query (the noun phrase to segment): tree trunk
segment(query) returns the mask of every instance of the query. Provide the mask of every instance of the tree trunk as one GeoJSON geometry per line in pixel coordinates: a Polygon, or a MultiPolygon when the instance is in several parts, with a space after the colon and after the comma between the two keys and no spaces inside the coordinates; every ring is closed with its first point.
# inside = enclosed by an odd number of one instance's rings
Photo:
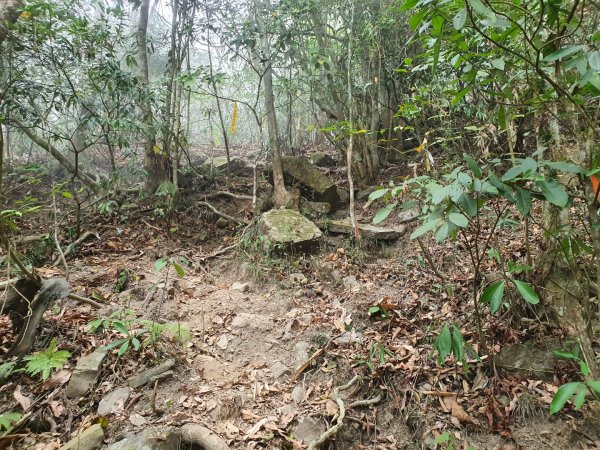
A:
{"type": "Polygon", "coordinates": [[[267,124],[270,148],[272,149],[272,164],[274,189],[273,194],[273,202],[276,208],[289,206],[291,198],[289,193],[286,189],[284,180],[277,124],[273,87],[273,75],[268,37],[262,15],[261,6],[261,0],[254,0],[256,19],[261,41],[261,47],[264,72],[263,81],[265,110],[267,118],[267,124]]]}
{"type": "Polygon", "coordinates": [[[155,192],[159,185],[168,179],[168,164],[164,154],[156,146],[156,138],[150,101],[148,97],[149,93],[148,87],[149,81],[147,44],[147,32],[150,4],[150,0],[142,0],[140,8],[140,13],[137,36],[137,44],[138,48],[137,57],[138,66],[140,71],[139,76],[144,93],[141,103],[145,133],[144,148],[144,167],[147,173],[146,186],[146,190],[151,193],[155,192]]]}

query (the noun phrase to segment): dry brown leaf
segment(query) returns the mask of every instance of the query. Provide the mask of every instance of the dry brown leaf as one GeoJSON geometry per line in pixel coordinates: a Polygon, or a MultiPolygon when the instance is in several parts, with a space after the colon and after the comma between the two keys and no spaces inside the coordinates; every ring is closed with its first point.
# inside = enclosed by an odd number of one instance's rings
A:
{"type": "Polygon", "coordinates": [[[65,408],[62,402],[58,401],[52,401],[48,403],[50,404],[49,405],[53,415],[58,418],[59,417],[64,413],[65,408]]]}
{"type": "Polygon", "coordinates": [[[472,417],[465,411],[463,407],[458,404],[455,397],[442,397],[442,402],[444,405],[446,410],[449,410],[452,416],[457,419],[461,422],[474,424],[476,423],[472,417]]]}
{"type": "Polygon", "coordinates": [[[327,413],[330,417],[334,417],[337,416],[338,412],[339,412],[338,405],[331,399],[326,402],[326,409],[327,413]]]}
{"type": "Polygon", "coordinates": [[[26,396],[21,393],[21,387],[22,386],[18,385],[13,393],[14,398],[19,404],[25,413],[30,407],[32,402],[32,400],[28,397],[26,396]]]}

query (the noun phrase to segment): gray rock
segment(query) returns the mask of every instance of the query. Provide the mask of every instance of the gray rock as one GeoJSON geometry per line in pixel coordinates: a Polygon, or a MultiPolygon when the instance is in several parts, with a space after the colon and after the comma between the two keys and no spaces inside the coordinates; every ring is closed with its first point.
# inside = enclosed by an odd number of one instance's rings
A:
{"type": "Polygon", "coordinates": [[[335,184],[330,179],[311,163],[308,158],[300,156],[290,156],[282,158],[282,165],[287,184],[301,184],[304,192],[310,194],[310,200],[329,203],[334,210],[339,208],[341,204],[340,198],[335,184]]]}
{"type": "MultiPolygon", "coordinates": [[[[386,241],[398,240],[406,231],[406,227],[402,226],[391,228],[387,228],[376,226],[369,224],[357,224],[361,236],[364,237],[386,241]]],[[[354,231],[349,219],[344,220],[334,220],[322,223],[322,227],[327,229],[329,232],[353,235],[354,231]]]]}
{"type": "Polygon", "coordinates": [[[556,358],[553,351],[562,349],[560,345],[556,342],[549,342],[542,346],[536,346],[532,340],[527,342],[514,344],[503,348],[500,353],[496,356],[495,362],[495,366],[499,369],[521,379],[538,379],[546,381],[553,381],[554,365],[556,358]]]}
{"type": "Polygon", "coordinates": [[[309,359],[310,355],[309,356],[310,344],[305,341],[298,341],[294,346],[294,351],[293,349],[294,357],[294,365],[297,367],[305,363],[309,359]]]}
{"type": "Polygon", "coordinates": [[[261,233],[272,245],[290,246],[294,247],[307,249],[314,246],[322,237],[322,233],[316,225],[297,211],[289,209],[279,209],[277,210],[272,210],[262,214],[258,226],[261,233]]]}
{"type": "Polygon", "coordinates": [[[300,206],[301,210],[305,211],[309,213],[318,214],[328,214],[331,210],[331,204],[324,202],[317,202],[309,201],[301,198],[300,206]]]}
{"type": "Polygon", "coordinates": [[[420,211],[417,209],[408,209],[410,210],[403,211],[398,214],[399,221],[402,223],[408,223],[413,221],[417,219],[420,215],[420,211]]]}
{"type": "Polygon", "coordinates": [[[289,370],[282,362],[278,361],[277,361],[271,365],[270,369],[275,379],[279,379],[280,378],[285,374],[289,372],[289,370]]]}
{"type": "Polygon", "coordinates": [[[137,427],[141,427],[145,425],[146,425],[147,421],[144,417],[139,414],[135,413],[130,415],[129,420],[131,424],[137,427]]]}
{"type": "Polygon", "coordinates": [[[148,428],[140,432],[127,435],[124,439],[112,444],[108,448],[108,450],[176,450],[180,448],[180,438],[177,433],[175,433],[169,430],[164,431],[148,428]]]}
{"type": "Polygon", "coordinates": [[[308,444],[313,441],[319,438],[322,433],[326,431],[326,427],[324,423],[312,417],[305,417],[299,419],[299,423],[293,428],[293,434],[296,439],[308,444]]]}
{"type": "Polygon", "coordinates": [[[200,354],[202,355],[197,355],[194,361],[194,365],[197,371],[201,373],[204,379],[215,381],[225,381],[231,378],[227,370],[227,366],[216,359],[208,355],[200,354]]]}
{"type": "Polygon", "coordinates": [[[331,156],[323,152],[316,152],[310,156],[310,160],[315,166],[320,167],[335,167],[336,163],[335,159],[331,156]]]}
{"type": "Polygon", "coordinates": [[[362,333],[355,330],[351,330],[346,332],[334,340],[337,344],[354,343],[362,343],[364,339],[363,335],[362,333]]]}
{"type": "Polygon", "coordinates": [[[104,347],[99,347],[90,354],[80,358],[73,372],[66,390],[66,394],[68,398],[76,398],[80,397],[89,391],[97,382],[103,362],[109,350],[104,347]]]}
{"type": "Polygon", "coordinates": [[[249,283],[234,282],[230,287],[229,289],[232,290],[236,290],[242,292],[247,292],[249,289],[249,283]]]}
{"type": "Polygon", "coordinates": [[[62,446],[59,450],[91,450],[98,449],[103,445],[104,433],[101,424],[95,424],[82,432],[62,446]]]}
{"type": "Polygon", "coordinates": [[[292,399],[295,403],[299,404],[303,402],[305,400],[306,396],[306,391],[303,386],[299,385],[293,389],[293,390],[291,394],[292,399]]]}
{"type": "MultiPolygon", "coordinates": [[[[228,165],[226,156],[222,156],[220,157],[210,158],[201,165],[203,169],[210,172],[226,173],[228,165]]],[[[253,172],[253,168],[241,159],[233,157],[230,157],[230,170],[232,175],[241,176],[250,176],[253,172]]]]}
{"type": "Polygon", "coordinates": [[[222,350],[226,350],[228,346],[229,342],[229,341],[226,335],[221,335],[217,340],[215,343],[216,346],[222,350]]]}
{"type": "Polygon", "coordinates": [[[98,415],[103,416],[120,412],[123,408],[130,395],[130,388],[126,387],[121,387],[104,396],[99,403],[98,410],[98,415]]]}

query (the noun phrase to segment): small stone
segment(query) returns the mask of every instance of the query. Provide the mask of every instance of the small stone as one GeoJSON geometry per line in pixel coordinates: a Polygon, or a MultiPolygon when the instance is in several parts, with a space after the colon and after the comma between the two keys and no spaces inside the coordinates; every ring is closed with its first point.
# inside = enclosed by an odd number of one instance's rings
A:
{"type": "Polygon", "coordinates": [[[278,409],[279,414],[284,415],[290,414],[294,412],[295,412],[295,408],[291,405],[289,404],[285,404],[287,405],[284,405],[279,408],[278,409]]]}
{"type": "Polygon", "coordinates": [[[121,387],[104,396],[100,402],[98,408],[98,415],[103,416],[110,414],[114,414],[121,411],[130,395],[130,388],[126,387],[121,387]]]}
{"type": "Polygon", "coordinates": [[[129,420],[132,425],[139,427],[144,426],[147,422],[147,420],[142,416],[139,414],[135,413],[130,415],[129,420]]]}
{"type": "Polygon", "coordinates": [[[295,402],[299,404],[303,402],[305,400],[306,396],[306,391],[303,386],[299,385],[292,390],[291,396],[294,401],[295,402]]]}
{"type": "Polygon", "coordinates": [[[216,359],[208,355],[199,355],[194,359],[194,364],[197,370],[202,374],[203,378],[207,380],[220,381],[224,381],[230,378],[225,365],[216,359]]]}
{"type": "Polygon", "coordinates": [[[80,433],[60,448],[60,450],[93,450],[98,449],[103,445],[104,433],[101,424],[95,424],[80,433]]]}
{"type": "Polygon", "coordinates": [[[306,276],[301,273],[293,273],[288,276],[289,280],[293,283],[300,284],[306,284],[308,280],[307,280],[306,276]]]}
{"type": "Polygon", "coordinates": [[[66,394],[68,398],[76,398],[80,397],[89,391],[96,383],[99,376],[102,364],[109,350],[104,347],[99,347],[90,354],[80,358],[73,372],[66,390],[66,394]]]}
{"type": "Polygon", "coordinates": [[[310,355],[309,356],[310,344],[305,341],[298,341],[294,346],[294,365],[297,367],[305,363],[309,359],[310,355]]]}
{"type": "Polygon", "coordinates": [[[229,342],[227,336],[223,335],[221,335],[217,341],[215,343],[216,346],[222,350],[226,350],[229,342]]]}
{"type": "Polygon", "coordinates": [[[231,290],[235,290],[239,291],[243,293],[248,291],[249,289],[249,283],[234,282],[230,287],[229,289],[231,290]]]}
{"type": "Polygon", "coordinates": [[[410,209],[410,210],[399,212],[398,216],[400,223],[406,223],[411,222],[417,219],[420,215],[420,213],[418,209],[410,209]]]}
{"type": "Polygon", "coordinates": [[[362,343],[364,338],[363,337],[362,333],[356,331],[356,330],[352,330],[346,332],[334,340],[337,344],[354,343],[362,343]]]}
{"type": "Polygon", "coordinates": [[[270,369],[275,379],[278,379],[288,372],[288,368],[282,363],[280,361],[276,361],[275,363],[271,365],[270,369]]]}

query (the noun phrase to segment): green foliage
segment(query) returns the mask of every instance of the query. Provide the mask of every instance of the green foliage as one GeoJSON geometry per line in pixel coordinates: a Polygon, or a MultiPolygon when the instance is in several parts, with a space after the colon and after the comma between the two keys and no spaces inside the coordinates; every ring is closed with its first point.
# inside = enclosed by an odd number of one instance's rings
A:
{"type": "Polygon", "coordinates": [[[590,371],[586,363],[578,357],[575,353],[567,351],[556,351],[555,354],[560,357],[574,360],[578,362],[580,372],[585,381],[578,381],[570,382],[560,386],[552,400],[550,407],[550,413],[555,414],[562,410],[569,401],[572,401],[577,411],[582,408],[588,396],[590,396],[596,400],[600,400],[600,380],[589,380],[590,371]]]}
{"type": "Polygon", "coordinates": [[[15,372],[16,366],[17,365],[16,361],[10,361],[0,364],[0,383],[4,383],[11,375],[11,374],[15,372]]]}
{"type": "Polygon", "coordinates": [[[439,364],[444,364],[447,357],[450,355],[454,356],[455,361],[461,363],[465,372],[469,371],[469,367],[466,358],[467,353],[472,354],[476,359],[480,359],[470,344],[464,340],[462,333],[456,324],[454,324],[451,329],[445,324],[434,343],[434,347],[438,353],[438,358],[437,360],[439,364]]]}
{"type": "Polygon", "coordinates": [[[47,380],[55,369],[62,368],[71,356],[71,353],[65,350],[57,350],[57,341],[55,337],[51,342],[49,346],[46,350],[37,352],[31,355],[25,356],[24,359],[27,363],[24,370],[29,374],[33,376],[41,374],[43,381],[47,380]]]}
{"type": "Polygon", "coordinates": [[[181,257],[170,257],[165,259],[163,258],[158,259],[155,263],[155,269],[157,272],[161,272],[168,266],[172,267],[175,271],[178,277],[182,278],[185,276],[185,272],[184,267],[188,266],[189,262],[185,258],[181,257]]]}
{"type": "Polygon", "coordinates": [[[189,341],[191,337],[191,333],[186,326],[176,323],[167,323],[163,324],[143,319],[131,318],[134,312],[130,310],[114,311],[108,318],[99,318],[91,321],[88,327],[89,332],[94,333],[101,331],[115,332],[123,337],[116,339],[105,347],[109,349],[118,348],[118,356],[122,356],[132,349],[138,351],[143,348],[154,345],[168,339],[172,339],[183,345],[189,341]]]}
{"type": "Polygon", "coordinates": [[[13,428],[13,424],[17,422],[21,419],[22,415],[18,413],[4,413],[0,415],[0,430],[4,429],[7,433],[11,432],[13,428]]]}
{"type": "Polygon", "coordinates": [[[363,365],[367,367],[372,373],[376,371],[378,367],[383,366],[386,362],[388,358],[394,358],[395,354],[381,343],[375,342],[370,345],[369,350],[369,354],[366,360],[359,359],[356,363],[353,364],[354,367],[363,365]]]}

